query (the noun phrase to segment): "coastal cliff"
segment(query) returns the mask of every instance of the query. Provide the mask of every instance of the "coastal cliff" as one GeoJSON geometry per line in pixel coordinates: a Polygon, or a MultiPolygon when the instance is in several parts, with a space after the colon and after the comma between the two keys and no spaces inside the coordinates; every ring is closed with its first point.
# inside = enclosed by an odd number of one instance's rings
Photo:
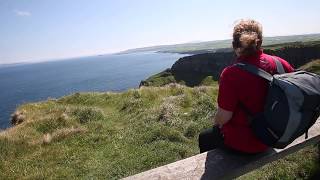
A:
{"type": "MultiPolygon", "coordinates": [[[[184,84],[188,86],[196,86],[208,83],[210,80],[214,81],[218,80],[220,74],[223,69],[227,66],[233,63],[236,57],[232,49],[222,49],[222,50],[211,53],[198,54],[181,58],[172,65],[172,67],[143,81],[141,81],[140,86],[161,86],[170,83],[177,83],[184,84]]],[[[311,42],[299,42],[279,44],[263,47],[265,53],[277,56],[287,60],[291,64],[296,68],[313,60],[320,58],[320,41],[315,41],[311,42]]]]}

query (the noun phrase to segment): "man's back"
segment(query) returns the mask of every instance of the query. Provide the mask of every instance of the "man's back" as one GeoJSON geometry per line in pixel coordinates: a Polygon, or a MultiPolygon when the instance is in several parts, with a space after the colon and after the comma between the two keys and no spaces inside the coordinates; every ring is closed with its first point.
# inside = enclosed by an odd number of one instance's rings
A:
{"type": "MultiPolygon", "coordinates": [[[[222,131],[224,135],[224,140],[225,144],[235,149],[246,152],[252,152],[252,153],[264,151],[267,147],[258,140],[253,133],[248,122],[248,116],[241,106],[240,103],[254,114],[262,112],[265,104],[268,87],[266,80],[251,74],[234,66],[228,66],[222,73],[220,79],[218,103],[220,107],[226,110],[234,112],[232,119],[223,126],[222,131]]],[[[239,57],[237,62],[245,62],[256,66],[272,74],[276,74],[276,66],[271,56],[265,54],[260,50],[256,55],[247,57],[239,57]]],[[[278,58],[281,62],[286,72],[291,72],[294,70],[284,59],[278,58]]]]}

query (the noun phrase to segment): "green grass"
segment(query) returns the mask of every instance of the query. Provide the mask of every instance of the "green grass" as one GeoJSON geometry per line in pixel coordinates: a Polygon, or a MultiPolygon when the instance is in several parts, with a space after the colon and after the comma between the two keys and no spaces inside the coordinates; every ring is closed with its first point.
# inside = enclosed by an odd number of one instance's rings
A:
{"type": "MultiPolygon", "coordinates": [[[[164,87],[145,87],[129,90],[123,93],[78,93],[55,100],[23,105],[16,110],[22,112],[25,118],[23,123],[0,133],[0,177],[4,179],[44,179],[48,178],[57,179],[117,179],[131,175],[194,155],[199,153],[197,145],[197,137],[200,131],[211,126],[210,119],[216,109],[215,101],[217,94],[217,85],[211,86],[203,86],[192,88],[175,84],[171,84],[164,87]]],[[[315,161],[318,157],[315,148],[307,148],[302,151],[241,177],[245,179],[277,179],[306,178],[312,176],[319,168],[319,164],[315,161]]]]}
{"type": "Polygon", "coordinates": [[[152,87],[132,90],[122,93],[79,93],[56,100],[23,105],[17,110],[24,113],[25,119],[23,123],[0,133],[0,177],[6,179],[19,179],[23,178],[30,179],[41,179],[50,177],[54,179],[65,178],[80,178],[85,179],[92,178],[115,179],[131,175],[194,155],[198,153],[197,138],[199,131],[210,126],[209,117],[215,112],[216,87],[206,87],[190,88],[173,84],[169,86],[156,88],[152,87]]]}
{"type": "MultiPolygon", "coordinates": [[[[211,126],[211,116],[216,112],[217,83],[211,77],[203,78],[202,83],[209,86],[201,86],[192,88],[176,84],[172,84],[162,87],[142,87],[138,89],[132,89],[122,93],[78,93],[58,99],[52,99],[42,102],[27,104],[21,106],[16,110],[22,114],[25,122],[0,133],[0,179],[117,179],[131,175],[200,153],[197,146],[197,137],[200,131],[211,126]]],[[[308,147],[299,152],[265,166],[239,178],[242,179],[305,179],[313,176],[313,174],[320,171],[317,152],[315,147],[308,147]]],[[[318,59],[300,68],[319,73],[320,64],[318,59]]]]}
{"type": "Polygon", "coordinates": [[[280,179],[278,180],[287,179],[315,179],[319,178],[320,166],[318,151],[316,146],[311,146],[303,149],[297,152],[279,160],[268,164],[257,170],[253,171],[238,178],[238,179],[242,180],[261,179],[280,179]]]}

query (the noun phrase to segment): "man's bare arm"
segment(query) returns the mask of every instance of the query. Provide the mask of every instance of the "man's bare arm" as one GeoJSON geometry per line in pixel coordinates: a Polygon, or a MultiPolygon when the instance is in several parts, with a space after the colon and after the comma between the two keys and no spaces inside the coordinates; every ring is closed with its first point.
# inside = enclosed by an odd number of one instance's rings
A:
{"type": "Polygon", "coordinates": [[[232,117],[233,116],[233,112],[231,111],[224,110],[223,108],[218,107],[218,109],[213,121],[215,122],[213,123],[220,126],[220,127],[224,124],[228,122],[232,117]]]}

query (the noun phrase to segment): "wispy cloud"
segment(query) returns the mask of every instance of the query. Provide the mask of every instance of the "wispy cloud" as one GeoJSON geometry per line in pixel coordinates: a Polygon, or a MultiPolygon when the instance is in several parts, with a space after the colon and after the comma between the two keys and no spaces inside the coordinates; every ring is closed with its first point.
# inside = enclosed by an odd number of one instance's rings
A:
{"type": "Polygon", "coordinates": [[[22,10],[14,10],[14,13],[18,16],[31,16],[31,12],[22,10]]]}

